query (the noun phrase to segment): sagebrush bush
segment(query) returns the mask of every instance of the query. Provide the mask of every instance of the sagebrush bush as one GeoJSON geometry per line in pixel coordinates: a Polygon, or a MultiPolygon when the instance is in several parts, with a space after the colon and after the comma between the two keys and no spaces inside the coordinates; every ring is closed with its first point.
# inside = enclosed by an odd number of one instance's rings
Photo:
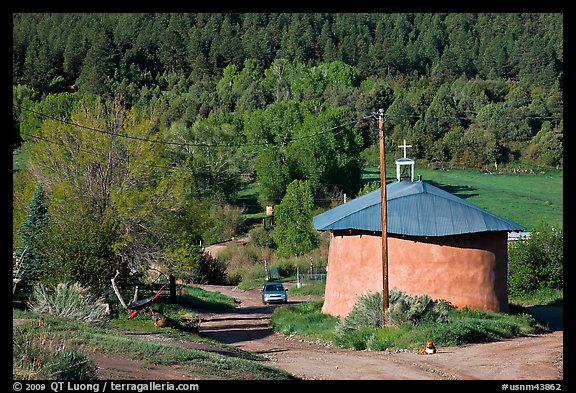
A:
{"type": "Polygon", "coordinates": [[[69,284],[65,282],[59,284],[53,289],[48,288],[40,283],[34,287],[32,300],[30,304],[31,311],[37,312],[43,314],[48,314],[94,326],[102,326],[107,324],[109,320],[109,316],[106,312],[106,304],[102,298],[97,298],[91,294],[87,288],[82,287],[79,283],[69,284]]]}
{"type": "Polygon", "coordinates": [[[367,327],[383,327],[383,301],[381,293],[368,293],[359,296],[355,305],[348,315],[336,325],[335,332],[336,336],[341,336],[352,331],[357,331],[367,327]]]}
{"type": "MultiPolygon", "coordinates": [[[[346,318],[336,317],[321,313],[323,302],[301,303],[277,308],[272,315],[271,326],[276,330],[286,334],[295,334],[313,338],[320,338],[346,348],[361,350],[368,349],[376,351],[399,349],[417,350],[429,339],[442,346],[454,346],[466,343],[514,337],[520,335],[539,333],[547,331],[537,324],[535,318],[529,314],[510,314],[471,309],[466,306],[459,310],[444,301],[438,301],[436,307],[441,309],[425,314],[417,325],[407,316],[403,317],[407,322],[399,326],[378,326],[381,322],[381,316],[375,310],[382,310],[381,295],[374,293],[360,296],[356,306],[346,318]],[[366,310],[371,310],[366,314],[361,314],[366,310]]],[[[406,295],[398,295],[394,301],[406,295]]],[[[423,304],[421,299],[414,303],[423,304]]]]}
{"type": "Polygon", "coordinates": [[[448,321],[448,312],[452,307],[449,302],[442,300],[433,300],[429,295],[425,294],[418,296],[411,296],[401,291],[396,291],[392,290],[389,295],[389,308],[387,314],[387,319],[390,323],[398,326],[407,323],[417,325],[424,320],[441,323],[448,321]]]}
{"type": "MultiPolygon", "coordinates": [[[[399,326],[406,324],[417,325],[424,321],[428,321],[441,323],[448,321],[448,311],[454,307],[447,302],[442,300],[438,301],[433,300],[427,295],[415,296],[411,296],[401,291],[392,290],[389,294],[389,307],[387,311],[387,324],[399,326]]],[[[346,317],[337,324],[335,332],[336,336],[341,336],[347,333],[369,327],[383,327],[384,323],[383,314],[383,299],[381,293],[367,293],[359,296],[354,307],[346,317]]]]}

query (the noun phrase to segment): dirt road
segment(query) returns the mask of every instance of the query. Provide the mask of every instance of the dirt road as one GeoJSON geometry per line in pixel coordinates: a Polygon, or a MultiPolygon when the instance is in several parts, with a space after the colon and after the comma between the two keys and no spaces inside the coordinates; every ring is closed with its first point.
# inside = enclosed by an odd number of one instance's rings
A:
{"type": "Polygon", "coordinates": [[[204,252],[215,258],[217,257],[220,252],[228,247],[228,246],[233,244],[244,245],[249,241],[249,237],[242,237],[244,238],[235,239],[231,240],[210,245],[205,248],[204,247],[204,252]]]}
{"type": "MultiPolygon", "coordinates": [[[[355,351],[306,341],[276,333],[269,327],[270,316],[276,306],[261,305],[259,289],[243,291],[227,286],[201,286],[205,289],[219,292],[235,298],[240,302],[240,306],[232,311],[204,314],[200,330],[204,334],[217,340],[269,358],[270,364],[286,370],[293,375],[306,380],[509,380],[558,381],[563,379],[563,332],[562,313],[560,308],[535,308],[536,312],[544,318],[550,318],[550,327],[555,331],[548,334],[517,338],[498,342],[439,348],[437,355],[421,356],[411,352],[388,353],[384,352],[355,351]]],[[[94,352],[89,356],[97,363],[100,379],[178,379],[182,380],[213,379],[174,366],[151,365],[143,361],[129,360],[125,356],[94,352]]],[[[197,349],[204,349],[201,344],[179,340],[179,344],[197,349]]],[[[312,300],[308,297],[289,296],[290,302],[312,300]]],[[[163,339],[155,335],[143,335],[140,339],[163,339]]],[[[13,325],[35,321],[14,319],[13,325]]]]}
{"type": "MultiPolygon", "coordinates": [[[[298,377],[309,380],[419,380],[423,379],[432,380],[559,380],[563,379],[563,331],[559,330],[543,335],[535,335],[496,342],[439,348],[436,355],[422,356],[412,352],[402,352],[392,353],[348,350],[305,341],[273,332],[269,325],[269,319],[275,306],[261,305],[259,289],[243,291],[227,286],[201,286],[205,289],[219,292],[237,299],[242,304],[234,311],[204,314],[200,330],[203,334],[222,342],[235,345],[245,350],[263,355],[269,359],[273,365],[284,369],[298,377]]],[[[290,302],[308,300],[304,297],[290,296],[290,302]]]]}

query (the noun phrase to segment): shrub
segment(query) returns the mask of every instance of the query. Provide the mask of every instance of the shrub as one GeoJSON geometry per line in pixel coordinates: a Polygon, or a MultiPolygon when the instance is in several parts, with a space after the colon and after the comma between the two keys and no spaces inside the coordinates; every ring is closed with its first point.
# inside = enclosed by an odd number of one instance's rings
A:
{"type": "Polygon", "coordinates": [[[106,311],[106,305],[103,299],[98,299],[91,295],[88,289],[84,288],[78,282],[71,285],[65,282],[57,285],[53,291],[40,283],[34,287],[33,295],[33,299],[30,305],[30,310],[43,314],[48,314],[83,323],[95,326],[102,326],[108,323],[109,317],[106,311]]]}
{"type": "Polygon", "coordinates": [[[255,247],[250,243],[244,246],[237,244],[232,244],[219,252],[217,259],[223,262],[226,266],[225,271],[229,283],[235,284],[241,281],[257,278],[264,278],[264,273],[265,275],[263,260],[270,258],[271,252],[267,253],[265,251],[270,249],[263,249],[255,247]]]}
{"type": "Polygon", "coordinates": [[[188,283],[215,284],[221,284],[225,282],[226,276],[226,263],[219,259],[212,257],[210,254],[186,247],[179,247],[171,251],[170,257],[176,262],[172,266],[172,272],[178,278],[188,283]]]}
{"type": "Polygon", "coordinates": [[[286,277],[295,276],[297,271],[297,266],[299,266],[301,273],[304,265],[303,258],[293,257],[291,258],[281,258],[276,260],[269,268],[276,268],[279,276],[282,277],[286,277]]]}
{"type": "Polygon", "coordinates": [[[340,337],[347,333],[360,330],[367,327],[383,327],[383,302],[381,293],[368,293],[359,296],[354,307],[347,316],[336,325],[335,333],[337,337],[340,337]]]}
{"type": "Polygon", "coordinates": [[[541,223],[535,232],[528,238],[516,240],[509,245],[509,268],[508,275],[509,293],[513,296],[521,296],[539,290],[551,288],[558,289],[563,289],[563,230],[551,228],[547,223],[541,223]]]}
{"type": "Polygon", "coordinates": [[[257,226],[249,231],[250,238],[253,245],[257,247],[264,248],[275,249],[276,245],[271,231],[262,226],[257,226]]]}
{"type": "Polygon", "coordinates": [[[199,283],[220,284],[224,283],[226,276],[226,264],[217,258],[214,258],[210,255],[206,253],[201,253],[198,258],[194,267],[193,282],[199,283]]]}
{"type": "MultiPolygon", "coordinates": [[[[436,301],[432,300],[428,295],[414,296],[410,296],[401,291],[391,290],[389,297],[389,307],[387,311],[387,324],[399,326],[407,324],[415,326],[419,324],[423,321],[428,321],[440,323],[448,322],[448,311],[454,307],[444,300],[436,301]]],[[[368,293],[359,296],[355,305],[351,312],[342,320],[337,324],[335,332],[336,336],[342,336],[352,331],[358,331],[364,328],[371,327],[383,327],[383,302],[381,293],[368,293]]]]}
{"type": "Polygon", "coordinates": [[[204,240],[208,243],[213,243],[227,240],[241,233],[244,227],[244,219],[242,215],[244,212],[244,208],[233,206],[225,203],[223,204],[212,204],[209,210],[209,218],[210,224],[203,235],[204,240]]]}
{"type": "Polygon", "coordinates": [[[391,324],[400,325],[407,323],[417,325],[424,320],[442,323],[448,321],[448,312],[452,307],[449,302],[442,300],[435,301],[426,294],[418,296],[410,296],[401,291],[391,291],[389,298],[390,306],[388,310],[387,319],[391,324]]]}
{"type": "MultiPolygon", "coordinates": [[[[243,284],[254,281],[257,281],[260,286],[265,280],[265,272],[263,264],[255,264],[253,265],[245,266],[241,266],[234,268],[228,268],[226,272],[227,274],[227,283],[231,285],[238,285],[243,284]]],[[[250,284],[245,287],[249,288],[250,284]]]]}

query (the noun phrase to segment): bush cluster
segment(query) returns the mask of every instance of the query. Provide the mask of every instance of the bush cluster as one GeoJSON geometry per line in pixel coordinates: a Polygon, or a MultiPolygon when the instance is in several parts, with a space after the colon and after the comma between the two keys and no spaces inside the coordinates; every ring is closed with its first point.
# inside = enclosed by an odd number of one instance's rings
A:
{"type": "Polygon", "coordinates": [[[539,290],[556,289],[563,289],[563,229],[556,229],[542,222],[537,229],[527,238],[520,239],[510,243],[509,248],[509,257],[508,278],[509,292],[511,296],[523,296],[539,290]]]}
{"type": "Polygon", "coordinates": [[[429,295],[425,294],[418,296],[411,296],[401,291],[393,291],[390,292],[389,299],[390,306],[387,312],[387,319],[391,324],[400,325],[407,323],[417,325],[426,320],[439,323],[448,322],[448,311],[454,308],[448,301],[442,300],[433,300],[429,295]]]}
{"type": "MultiPolygon", "coordinates": [[[[433,300],[426,294],[418,296],[411,296],[401,291],[391,290],[389,296],[389,307],[386,314],[387,325],[391,325],[400,326],[408,324],[414,326],[418,326],[422,321],[427,321],[439,323],[448,322],[448,314],[450,310],[454,308],[449,302],[442,300],[433,300]]],[[[355,305],[348,315],[337,324],[335,332],[336,336],[342,336],[349,332],[362,330],[364,328],[384,326],[383,313],[383,299],[381,293],[367,293],[359,296],[355,305]]]]}
{"type": "Polygon", "coordinates": [[[109,316],[106,311],[107,307],[103,299],[97,298],[90,293],[88,289],[83,287],[78,283],[71,284],[64,282],[59,284],[53,289],[47,287],[40,283],[34,287],[33,294],[33,299],[30,304],[31,311],[43,314],[48,314],[70,320],[96,326],[105,326],[109,321],[109,316]]]}

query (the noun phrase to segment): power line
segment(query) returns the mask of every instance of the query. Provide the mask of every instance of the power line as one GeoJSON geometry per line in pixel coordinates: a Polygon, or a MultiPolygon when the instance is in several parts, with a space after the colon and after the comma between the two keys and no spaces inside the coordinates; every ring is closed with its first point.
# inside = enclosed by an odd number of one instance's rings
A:
{"type": "MultiPolygon", "coordinates": [[[[267,142],[261,143],[243,143],[213,144],[202,142],[191,143],[187,142],[183,142],[165,141],[140,137],[116,132],[103,130],[66,120],[19,105],[14,104],[12,105],[39,116],[54,120],[62,123],[104,134],[138,141],[183,147],[200,147],[215,148],[259,146],[264,146],[268,147],[272,146],[283,145],[315,137],[329,133],[337,129],[368,118],[377,118],[379,115],[376,111],[356,120],[352,120],[325,130],[280,142],[272,143],[267,142]]],[[[426,115],[384,113],[385,118],[435,119],[445,119],[474,121],[477,118],[466,116],[436,116],[426,115]]],[[[520,120],[520,119],[545,120],[562,120],[556,116],[500,116],[500,118],[520,120]]]]}
{"type": "MultiPolygon", "coordinates": [[[[175,170],[193,173],[193,174],[197,174],[198,171],[210,168],[222,167],[222,165],[218,165],[215,163],[206,163],[188,168],[180,166],[176,166],[154,165],[156,164],[148,165],[152,168],[157,168],[167,170],[175,170]]],[[[80,152],[94,156],[129,163],[130,159],[116,155],[109,156],[107,152],[100,152],[81,148],[77,146],[73,146],[76,152],[80,152]]],[[[62,141],[58,141],[44,137],[23,132],[21,132],[21,135],[26,137],[64,147],[66,146],[62,141]]],[[[251,157],[256,154],[270,149],[274,146],[267,145],[263,149],[241,152],[236,155],[236,159],[247,158],[251,157]]],[[[224,170],[224,172],[229,172],[230,168],[224,170]]]]}
{"type": "MultiPolygon", "coordinates": [[[[464,120],[473,121],[478,119],[476,117],[462,116],[435,116],[424,114],[425,115],[406,114],[402,114],[386,113],[383,115],[387,118],[407,118],[430,119],[441,119],[464,120]]],[[[519,120],[525,119],[529,119],[536,120],[534,119],[547,120],[562,120],[562,117],[554,116],[531,116],[523,115],[521,116],[498,116],[499,118],[519,120]]],[[[377,119],[380,113],[377,112],[373,112],[370,116],[377,119]]],[[[477,113],[470,113],[473,115],[477,116],[477,113]]]]}
{"type": "MultiPolygon", "coordinates": [[[[203,169],[211,166],[207,164],[199,167],[190,168],[180,167],[172,167],[157,165],[150,165],[150,167],[168,170],[174,170],[182,172],[187,172],[194,173],[194,170],[203,169]]],[[[76,147],[74,150],[95,156],[97,156],[125,162],[129,162],[129,160],[125,158],[116,156],[108,156],[107,154],[83,149],[76,147]]],[[[38,140],[49,143],[61,146],[65,146],[61,142],[38,136],[25,133],[22,133],[22,135],[38,140]]],[[[251,201],[258,198],[246,197],[220,197],[220,199],[227,201],[240,201],[242,200],[251,201]]],[[[154,182],[162,179],[164,177],[157,177],[145,181],[139,180],[138,183],[147,182],[154,182]]],[[[315,201],[330,201],[333,199],[327,198],[314,198],[315,201]]],[[[221,184],[229,179],[223,179],[214,183],[215,184],[221,184]]],[[[282,198],[274,198],[274,202],[279,202],[282,198]]],[[[252,154],[256,152],[250,152],[247,154],[252,154]]]]}
{"type": "MultiPolygon", "coordinates": [[[[210,155],[209,148],[260,146],[265,148],[243,153],[238,158],[243,157],[247,158],[276,146],[285,146],[290,143],[320,136],[332,132],[340,127],[342,129],[333,134],[336,135],[344,131],[344,127],[355,122],[369,118],[369,115],[357,120],[351,120],[325,130],[291,139],[277,143],[239,144],[218,144],[172,142],[155,140],[127,135],[109,131],[106,131],[61,119],[44,113],[20,106],[22,109],[43,117],[55,120],[62,123],[86,129],[105,134],[144,142],[174,145],[181,147],[201,147],[208,148],[208,154],[210,155]]],[[[173,167],[169,167],[157,165],[150,165],[153,167],[165,170],[190,172],[196,176],[201,173],[197,172],[207,168],[215,168],[220,167],[222,170],[219,175],[228,174],[223,176],[218,176],[211,182],[211,186],[217,186],[225,183],[229,181],[229,175],[235,172],[232,169],[216,165],[215,163],[210,163],[199,166],[190,168],[184,168],[180,166],[173,167]]],[[[85,153],[118,160],[128,162],[127,158],[115,156],[110,157],[106,154],[87,150],[76,147],[76,151],[80,151],[85,153]]],[[[39,136],[32,135],[27,133],[20,134],[39,140],[54,144],[63,145],[63,143],[39,136]]],[[[197,179],[201,181],[202,175],[197,179]]]]}
{"type": "MultiPolygon", "coordinates": [[[[157,140],[139,137],[126,134],[103,130],[73,122],[40,112],[25,107],[12,104],[24,110],[46,118],[54,120],[62,123],[108,135],[146,142],[177,146],[182,147],[209,147],[207,148],[227,147],[267,146],[282,145],[315,137],[329,133],[339,128],[344,127],[357,121],[356,120],[352,120],[325,130],[295,138],[292,138],[282,142],[270,143],[266,142],[262,143],[245,143],[211,144],[203,142],[191,143],[167,141],[157,140]]],[[[361,120],[371,117],[369,115],[362,118],[361,120]]]]}
{"type": "MultiPolygon", "coordinates": [[[[215,165],[207,164],[200,165],[188,168],[189,167],[177,166],[170,166],[153,164],[149,164],[148,167],[167,171],[189,173],[196,175],[198,175],[198,171],[215,167],[215,165]]],[[[80,148],[76,146],[73,150],[97,157],[113,160],[124,162],[128,164],[131,161],[127,158],[116,155],[109,156],[108,153],[88,150],[80,148]]],[[[38,136],[25,133],[20,134],[22,135],[37,140],[60,146],[65,146],[61,141],[57,141],[43,137],[38,136]]],[[[230,172],[230,168],[226,168],[220,173],[230,172]]],[[[161,178],[157,178],[146,181],[149,182],[163,179],[161,178]]],[[[228,180],[229,179],[224,179],[224,180],[214,184],[218,184],[228,180]]],[[[250,152],[247,154],[251,154],[254,152],[250,152]]],[[[140,179],[139,182],[143,182],[140,179]]]]}

